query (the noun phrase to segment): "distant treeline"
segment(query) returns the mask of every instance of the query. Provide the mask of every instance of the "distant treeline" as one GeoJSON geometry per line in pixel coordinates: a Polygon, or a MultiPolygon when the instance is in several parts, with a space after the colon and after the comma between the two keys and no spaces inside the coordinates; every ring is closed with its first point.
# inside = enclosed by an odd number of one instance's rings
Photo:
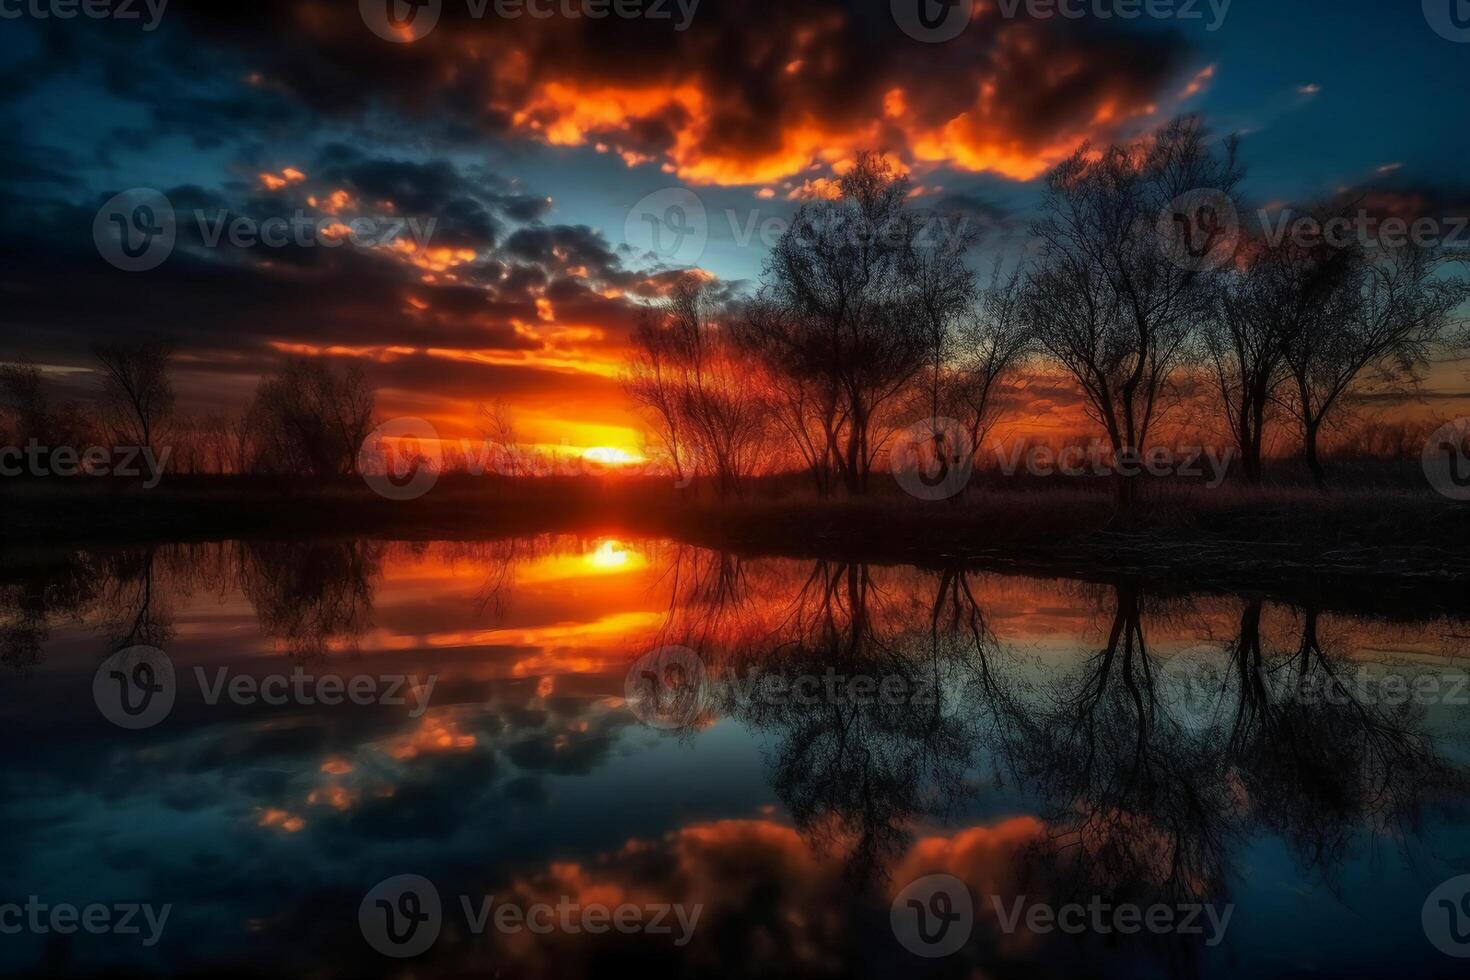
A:
{"type": "Polygon", "coordinates": [[[167,341],[98,345],[93,350],[94,372],[98,380],[95,396],[86,403],[56,399],[42,369],[25,359],[0,367],[0,447],[40,446],[43,450],[134,447],[148,449],[175,474],[239,474],[326,478],[354,475],[360,447],[374,428],[376,393],[357,364],[336,368],[323,360],[290,358],[259,382],[253,398],[238,416],[189,416],[179,411],[173,376],[174,348],[167,341]]]}

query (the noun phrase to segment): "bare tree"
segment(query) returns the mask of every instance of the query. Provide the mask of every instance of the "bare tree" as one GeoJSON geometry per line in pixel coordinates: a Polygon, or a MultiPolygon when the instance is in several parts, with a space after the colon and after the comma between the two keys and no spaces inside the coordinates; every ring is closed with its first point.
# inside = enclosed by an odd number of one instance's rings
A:
{"type": "Polygon", "coordinates": [[[231,420],[223,415],[209,414],[203,417],[200,435],[200,446],[204,473],[223,474],[233,472],[235,456],[231,442],[231,420]]]}
{"type": "Polygon", "coordinates": [[[673,333],[661,329],[656,315],[650,311],[641,320],[632,338],[633,355],[623,373],[622,384],[626,393],[644,412],[653,429],[654,437],[674,468],[676,478],[681,485],[686,481],[686,444],[679,398],[682,373],[678,364],[679,353],[673,333]]]}
{"type": "Polygon", "coordinates": [[[497,397],[491,403],[479,405],[479,414],[481,421],[481,434],[486,441],[500,447],[501,459],[501,474],[514,478],[521,476],[523,470],[518,436],[511,407],[502,399],[497,397]]]}
{"type": "Polygon", "coordinates": [[[924,233],[922,245],[908,250],[904,257],[903,270],[911,292],[913,310],[917,314],[926,357],[922,372],[930,417],[940,416],[948,366],[962,346],[958,331],[960,325],[973,310],[976,297],[975,276],[965,264],[965,256],[975,243],[977,234],[959,223],[957,218],[942,217],[929,224],[938,226],[940,234],[934,240],[924,233]]]}
{"type": "Polygon", "coordinates": [[[731,318],[732,333],[741,352],[762,368],[754,376],[768,387],[766,398],[780,430],[788,437],[790,454],[810,473],[819,496],[826,497],[834,491],[841,473],[840,434],[846,423],[848,409],[834,373],[821,366],[820,359],[807,353],[791,356],[795,352],[809,349],[815,332],[798,323],[799,314],[763,295],[742,305],[738,316],[731,318]]]}
{"type": "Polygon", "coordinates": [[[266,472],[321,477],[345,476],[356,472],[359,449],[373,428],[375,393],[359,365],[351,364],[337,371],[321,360],[290,359],[273,375],[261,380],[249,412],[251,432],[259,469],[266,472]]]}
{"type": "Polygon", "coordinates": [[[173,352],[172,345],[162,340],[136,344],[100,344],[94,347],[94,353],[102,378],[102,409],[105,421],[117,439],[142,448],[154,448],[154,441],[171,412],[177,398],[169,373],[173,352]]]}
{"type": "Polygon", "coordinates": [[[1323,427],[1329,425],[1351,392],[1368,384],[1417,383],[1437,346],[1451,332],[1464,326],[1454,313],[1470,296],[1470,282],[1444,274],[1448,257],[1440,250],[1410,242],[1395,247],[1383,246],[1362,249],[1319,315],[1312,318],[1288,343],[1286,356],[1293,390],[1286,404],[1301,427],[1304,460],[1318,487],[1326,486],[1326,473],[1320,457],[1319,439],[1323,427]]]}
{"type": "MultiPolygon", "coordinates": [[[[952,386],[958,377],[951,364],[961,345],[960,324],[973,318],[976,293],[975,278],[964,259],[978,237],[959,217],[937,216],[928,222],[912,248],[906,250],[903,264],[909,297],[907,305],[917,322],[925,357],[918,378],[923,404],[922,415],[927,421],[931,456],[925,461],[926,467],[931,460],[941,468],[935,472],[946,472],[943,461],[955,458],[967,448],[951,444],[953,436],[943,418],[947,417],[952,386]],[[936,239],[929,232],[936,227],[940,233],[936,239]]],[[[973,455],[974,441],[969,442],[968,453],[973,455]]]]}
{"type": "Polygon", "coordinates": [[[48,382],[40,368],[30,359],[23,357],[12,363],[0,365],[0,437],[19,447],[34,438],[40,445],[51,447],[79,445],[86,437],[86,425],[76,405],[70,401],[54,403],[48,382]]]}
{"type": "MultiPolygon", "coordinates": [[[[879,155],[864,153],[839,182],[842,199],[801,207],[767,261],[765,297],[784,309],[782,323],[790,329],[767,338],[785,345],[768,358],[786,365],[798,377],[818,379],[818,390],[835,391],[842,403],[841,431],[830,432],[840,473],[849,493],[866,491],[871,467],[883,440],[875,436],[875,424],[883,407],[907,386],[928,360],[934,328],[925,316],[920,293],[910,278],[925,229],[931,225],[908,209],[909,182],[879,155]]],[[[948,312],[955,289],[943,280],[949,275],[969,276],[967,271],[941,256],[926,266],[936,277],[924,291],[948,312]]]]}
{"type": "Polygon", "coordinates": [[[169,440],[172,451],[171,464],[175,472],[186,475],[243,473],[247,469],[241,462],[240,452],[237,442],[236,421],[221,414],[211,413],[200,416],[179,414],[170,421],[169,440]]]}
{"type": "MultiPolygon", "coordinates": [[[[1203,190],[1229,198],[1241,177],[1233,137],[1217,152],[1199,119],[1185,116],[1168,124],[1137,144],[1095,150],[1085,144],[1047,176],[1041,217],[1032,227],[1041,249],[1028,292],[1027,317],[1037,342],[1070,373],[1084,393],[1090,414],[1105,431],[1116,459],[1135,463],[1170,393],[1175,371],[1188,354],[1191,337],[1208,312],[1214,271],[1207,263],[1178,262],[1164,222],[1184,194],[1203,190]]],[[[1120,481],[1120,496],[1125,502],[1133,496],[1134,480],[1120,481]]]]}
{"type": "Polygon", "coordinates": [[[686,386],[684,411],[700,456],[714,473],[721,495],[738,491],[747,477],[759,468],[768,412],[758,382],[753,384],[749,368],[739,358],[728,331],[710,319],[711,312],[700,286],[676,288],[669,306],[673,329],[686,339],[690,384],[686,386]]]}
{"type": "Polygon", "coordinates": [[[996,421],[1000,407],[997,397],[1003,387],[1015,379],[1020,368],[1032,351],[1033,341],[1024,313],[1024,270],[1019,267],[1003,279],[998,262],[986,287],[981,291],[979,309],[972,310],[961,320],[945,397],[946,414],[964,424],[972,446],[978,451],[996,421]]]}
{"type": "Polygon", "coordinates": [[[712,476],[722,497],[739,491],[746,478],[760,465],[769,409],[762,399],[762,387],[739,355],[731,332],[719,320],[704,283],[688,278],[675,286],[668,299],[648,316],[634,335],[635,356],[625,382],[628,391],[650,414],[671,454],[676,454],[676,468],[682,480],[686,468],[712,476]]]}
{"type": "Polygon", "coordinates": [[[175,473],[187,476],[197,475],[205,470],[203,437],[204,427],[200,420],[180,412],[174,416],[170,424],[169,438],[171,451],[171,464],[175,473]]]}
{"type": "Polygon", "coordinates": [[[48,394],[39,368],[26,357],[15,363],[0,365],[0,421],[5,425],[7,438],[17,444],[38,436],[48,427],[51,413],[48,394]]]}
{"type": "Polygon", "coordinates": [[[1244,260],[1221,287],[1216,314],[1205,322],[1204,339],[1211,373],[1231,436],[1240,451],[1244,473],[1251,483],[1260,482],[1266,426],[1279,388],[1289,373],[1287,354],[1293,338],[1316,333],[1353,262],[1353,249],[1334,246],[1325,239],[1311,244],[1288,238],[1278,244],[1254,241],[1243,248],[1244,260]]]}
{"type": "Polygon", "coordinates": [[[226,420],[225,433],[230,471],[239,475],[253,473],[257,468],[250,412],[248,409],[226,420]]]}

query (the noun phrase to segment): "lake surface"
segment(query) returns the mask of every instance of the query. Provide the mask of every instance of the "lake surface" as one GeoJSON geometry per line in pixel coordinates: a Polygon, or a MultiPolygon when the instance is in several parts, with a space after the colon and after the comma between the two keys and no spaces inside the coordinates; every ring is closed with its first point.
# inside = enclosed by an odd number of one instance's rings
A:
{"type": "Polygon", "coordinates": [[[1462,666],[1470,622],[1377,620],[1237,595],[1162,599],[1145,582],[1089,583],[965,571],[736,557],[669,542],[545,536],[490,543],[268,542],[181,545],[8,558],[0,574],[0,721],[7,736],[0,793],[0,964],[7,973],[190,975],[226,970],[284,976],[596,975],[993,976],[1464,976],[1470,943],[1470,858],[1470,693],[1462,666]]]}

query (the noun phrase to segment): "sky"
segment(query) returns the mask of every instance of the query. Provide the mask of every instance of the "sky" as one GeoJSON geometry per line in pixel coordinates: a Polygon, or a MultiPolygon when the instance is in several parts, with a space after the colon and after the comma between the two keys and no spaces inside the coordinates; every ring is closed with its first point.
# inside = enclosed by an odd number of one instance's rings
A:
{"type": "MultiPolygon", "coordinates": [[[[966,214],[986,231],[976,264],[1020,246],[1046,170],[1085,142],[1128,138],[1183,112],[1199,112],[1216,133],[1240,133],[1249,207],[1359,192],[1441,215],[1470,214],[1470,133],[1463,104],[1470,36],[1448,19],[1453,0],[1156,3],[1173,16],[1124,19],[1126,0],[1072,0],[1079,17],[1035,16],[1053,7],[984,0],[928,8],[937,15],[968,11],[948,40],[923,40],[910,1],[618,0],[627,16],[591,17],[611,0],[537,0],[537,6],[428,0],[415,17],[397,0],[398,34],[387,20],[389,0],[127,5],[128,16],[60,18],[65,2],[0,0],[0,361],[28,355],[64,390],[85,396],[93,341],[169,337],[177,346],[181,403],[192,413],[239,413],[262,375],[290,354],[361,363],[379,387],[379,415],[426,417],[447,436],[474,435],[477,405],[499,399],[511,405],[521,439],[549,446],[640,448],[642,431],[616,380],[639,311],[692,273],[733,297],[756,289],[770,241],[801,202],[823,197],[860,150],[880,150],[910,174],[917,205],[966,214]],[[173,214],[173,242],[156,267],[119,269],[114,211],[133,221],[140,192],[173,214]],[[271,219],[303,230],[267,242],[271,219]]],[[[1426,387],[1425,404],[1452,404],[1469,389],[1463,363],[1438,366],[1426,387]]]]}

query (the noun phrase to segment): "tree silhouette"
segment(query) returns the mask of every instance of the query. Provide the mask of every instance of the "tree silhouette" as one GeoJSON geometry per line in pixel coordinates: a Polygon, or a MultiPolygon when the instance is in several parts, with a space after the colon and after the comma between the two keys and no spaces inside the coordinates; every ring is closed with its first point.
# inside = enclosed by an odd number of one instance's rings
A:
{"type": "MultiPolygon", "coordinates": [[[[1113,145],[1099,149],[1084,145],[1047,176],[1040,218],[1031,229],[1041,248],[1028,282],[1027,317],[1039,345],[1070,374],[1083,392],[1091,418],[1102,427],[1117,461],[1135,464],[1171,394],[1176,369],[1189,358],[1191,339],[1209,312],[1217,271],[1207,263],[1179,262],[1170,234],[1160,226],[1187,193],[1204,191],[1228,202],[1241,176],[1233,137],[1217,152],[1208,132],[1195,116],[1173,121],[1136,145],[1113,145]]],[[[1120,498],[1126,502],[1135,496],[1136,481],[1125,478],[1119,482],[1120,498]]]]}

